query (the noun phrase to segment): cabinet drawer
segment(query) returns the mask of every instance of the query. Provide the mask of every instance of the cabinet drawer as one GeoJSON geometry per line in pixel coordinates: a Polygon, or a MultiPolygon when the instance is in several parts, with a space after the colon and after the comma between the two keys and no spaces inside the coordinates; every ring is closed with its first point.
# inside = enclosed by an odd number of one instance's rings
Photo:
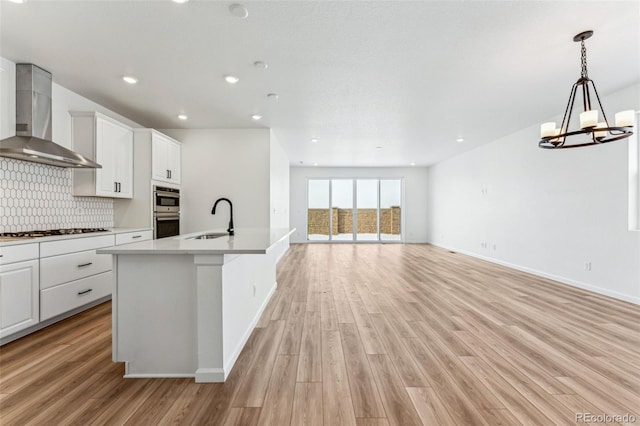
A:
{"type": "Polygon", "coordinates": [[[150,230],[145,230],[147,231],[131,232],[119,234],[116,234],[115,239],[115,244],[119,245],[149,240],[151,240],[154,233],[150,230]]]}
{"type": "Polygon", "coordinates": [[[40,288],[43,289],[55,286],[63,283],[80,279],[108,271],[112,270],[112,256],[105,254],[96,254],[95,249],[86,251],[63,255],[44,258],[40,260],[40,288]]]}
{"type": "Polygon", "coordinates": [[[40,293],[40,320],[43,321],[91,302],[112,293],[113,275],[111,271],[43,290],[40,293]]]}
{"type": "Polygon", "coordinates": [[[108,235],[106,235],[91,237],[82,237],[70,239],[47,242],[40,243],[40,258],[83,251],[113,246],[115,241],[113,233],[108,235]]]}
{"type": "Polygon", "coordinates": [[[11,263],[34,259],[38,259],[39,255],[38,243],[31,244],[22,244],[0,247],[0,265],[3,265],[11,263]]]}

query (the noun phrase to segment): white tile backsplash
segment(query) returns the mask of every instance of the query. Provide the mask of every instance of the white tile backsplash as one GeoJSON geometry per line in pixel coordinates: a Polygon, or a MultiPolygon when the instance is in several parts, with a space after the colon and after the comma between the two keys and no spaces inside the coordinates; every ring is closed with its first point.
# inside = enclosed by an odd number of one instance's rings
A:
{"type": "Polygon", "coordinates": [[[113,227],[114,208],[112,199],[95,197],[72,197],[72,170],[68,169],[0,157],[0,233],[80,227],[100,227],[109,228],[113,227]]]}

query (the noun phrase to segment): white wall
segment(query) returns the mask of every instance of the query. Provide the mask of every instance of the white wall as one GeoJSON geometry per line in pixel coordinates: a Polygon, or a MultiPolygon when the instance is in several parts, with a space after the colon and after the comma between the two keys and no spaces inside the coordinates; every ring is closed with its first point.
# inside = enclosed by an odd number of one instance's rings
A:
{"type": "MultiPolygon", "coordinates": [[[[580,287],[619,298],[640,303],[640,232],[628,230],[628,212],[629,142],[625,141],[590,147],[564,150],[544,150],[537,147],[540,125],[535,125],[429,168],[428,188],[429,200],[426,215],[429,226],[429,241],[434,244],[508,265],[580,287]],[[585,271],[585,262],[591,262],[591,271],[585,271]]],[[[640,84],[603,98],[603,105],[610,114],[622,110],[640,108],[640,84]]]]}
{"type": "Polygon", "coordinates": [[[405,243],[417,243],[426,242],[428,232],[426,212],[427,208],[427,193],[426,189],[428,177],[428,169],[419,167],[403,168],[334,168],[312,167],[292,167],[290,173],[290,191],[291,213],[290,225],[298,230],[291,236],[291,242],[306,242],[307,201],[307,178],[368,178],[404,178],[404,199],[405,243]]]}
{"type": "Polygon", "coordinates": [[[272,228],[289,228],[289,181],[290,177],[288,157],[275,136],[273,130],[270,133],[270,224],[272,228]]]}
{"type": "Polygon", "coordinates": [[[166,129],[161,131],[182,142],[182,190],[181,195],[182,233],[196,232],[213,228],[227,228],[229,220],[228,203],[219,204],[215,215],[211,215],[211,210],[215,200],[221,197],[229,198],[233,202],[234,212],[234,224],[236,228],[270,227],[270,131],[266,129],[166,129]]]}

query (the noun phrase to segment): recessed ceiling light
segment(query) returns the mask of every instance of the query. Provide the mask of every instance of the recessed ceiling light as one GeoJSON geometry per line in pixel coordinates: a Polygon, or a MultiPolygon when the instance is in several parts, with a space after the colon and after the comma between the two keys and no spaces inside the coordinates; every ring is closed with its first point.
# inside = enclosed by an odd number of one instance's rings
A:
{"type": "Polygon", "coordinates": [[[254,63],[254,67],[258,69],[266,69],[268,68],[268,64],[262,61],[255,61],[254,63]]]}
{"type": "Polygon", "coordinates": [[[257,121],[258,120],[262,119],[262,115],[257,114],[253,114],[251,117],[252,119],[257,121]]]}
{"type": "Polygon", "coordinates": [[[266,95],[268,99],[277,100],[279,98],[278,94],[274,93],[270,93],[266,95]]]}
{"type": "Polygon", "coordinates": [[[318,163],[316,162],[313,163],[314,166],[318,166],[318,163]]]}
{"type": "Polygon", "coordinates": [[[171,0],[174,2],[179,4],[183,4],[189,1],[190,0],[171,0]]]}
{"type": "Polygon", "coordinates": [[[125,76],[122,78],[126,83],[131,84],[135,84],[139,81],[134,77],[130,76],[125,76]]]}
{"type": "Polygon", "coordinates": [[[231,75],[226,75],[224,78],[226,82],[231,84],[235,84],[239,82],[239,78],[235,76],[231,75]]]}
{"type": "Polygon", "coordinates": [[[229,6],[229,10],[232,16],[242,19],[246,18],[248,15],[248,11],[246,7],[240,4],[235,3],[229,6]]]}
{"type": "Polygon", "coordinates": [[[188,118],[188,116],[184,114],[179,114],[177,117],[181,120],[187,120],[188,118]]]}
{"type": "Polygon", "coordinates": [[[312,143],[316,143],[320,140],[317,138],[312,138],[311,141],[312,143]]]}
{"type": "Polygon", "coordinates": [[[462,138],[458,138],[457,137],[456,142],[460,143],[464,142],[464,139],[462,138]]]}
{"type": "Polygon", "coordinates": [[[21,4],[25,2],[25,0],[8,0],[10,1],[17,4],[21,4]]]}
{"type": "Polygon", "coordinates": [[[414,166],[417,164],[415,162],[411,162],[410,165],[410,166],[414,166]]]}

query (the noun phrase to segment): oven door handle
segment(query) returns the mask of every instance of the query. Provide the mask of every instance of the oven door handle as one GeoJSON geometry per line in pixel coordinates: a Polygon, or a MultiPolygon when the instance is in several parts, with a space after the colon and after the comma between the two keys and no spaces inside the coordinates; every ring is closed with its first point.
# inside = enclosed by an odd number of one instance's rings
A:
{"type": "Polygon", "coordinates": [[[172,198],[180,198],[180,194],[178,193],[165,192],[159,191],[155,191],[156,198],[158,196],[172,198]]]}
{"type": "Polygon", "coordinates": [[[172,216],[170,217],[156,217],[155,220],[158,221],[172,221],[179,220],[179,216],[172,216]]]}

